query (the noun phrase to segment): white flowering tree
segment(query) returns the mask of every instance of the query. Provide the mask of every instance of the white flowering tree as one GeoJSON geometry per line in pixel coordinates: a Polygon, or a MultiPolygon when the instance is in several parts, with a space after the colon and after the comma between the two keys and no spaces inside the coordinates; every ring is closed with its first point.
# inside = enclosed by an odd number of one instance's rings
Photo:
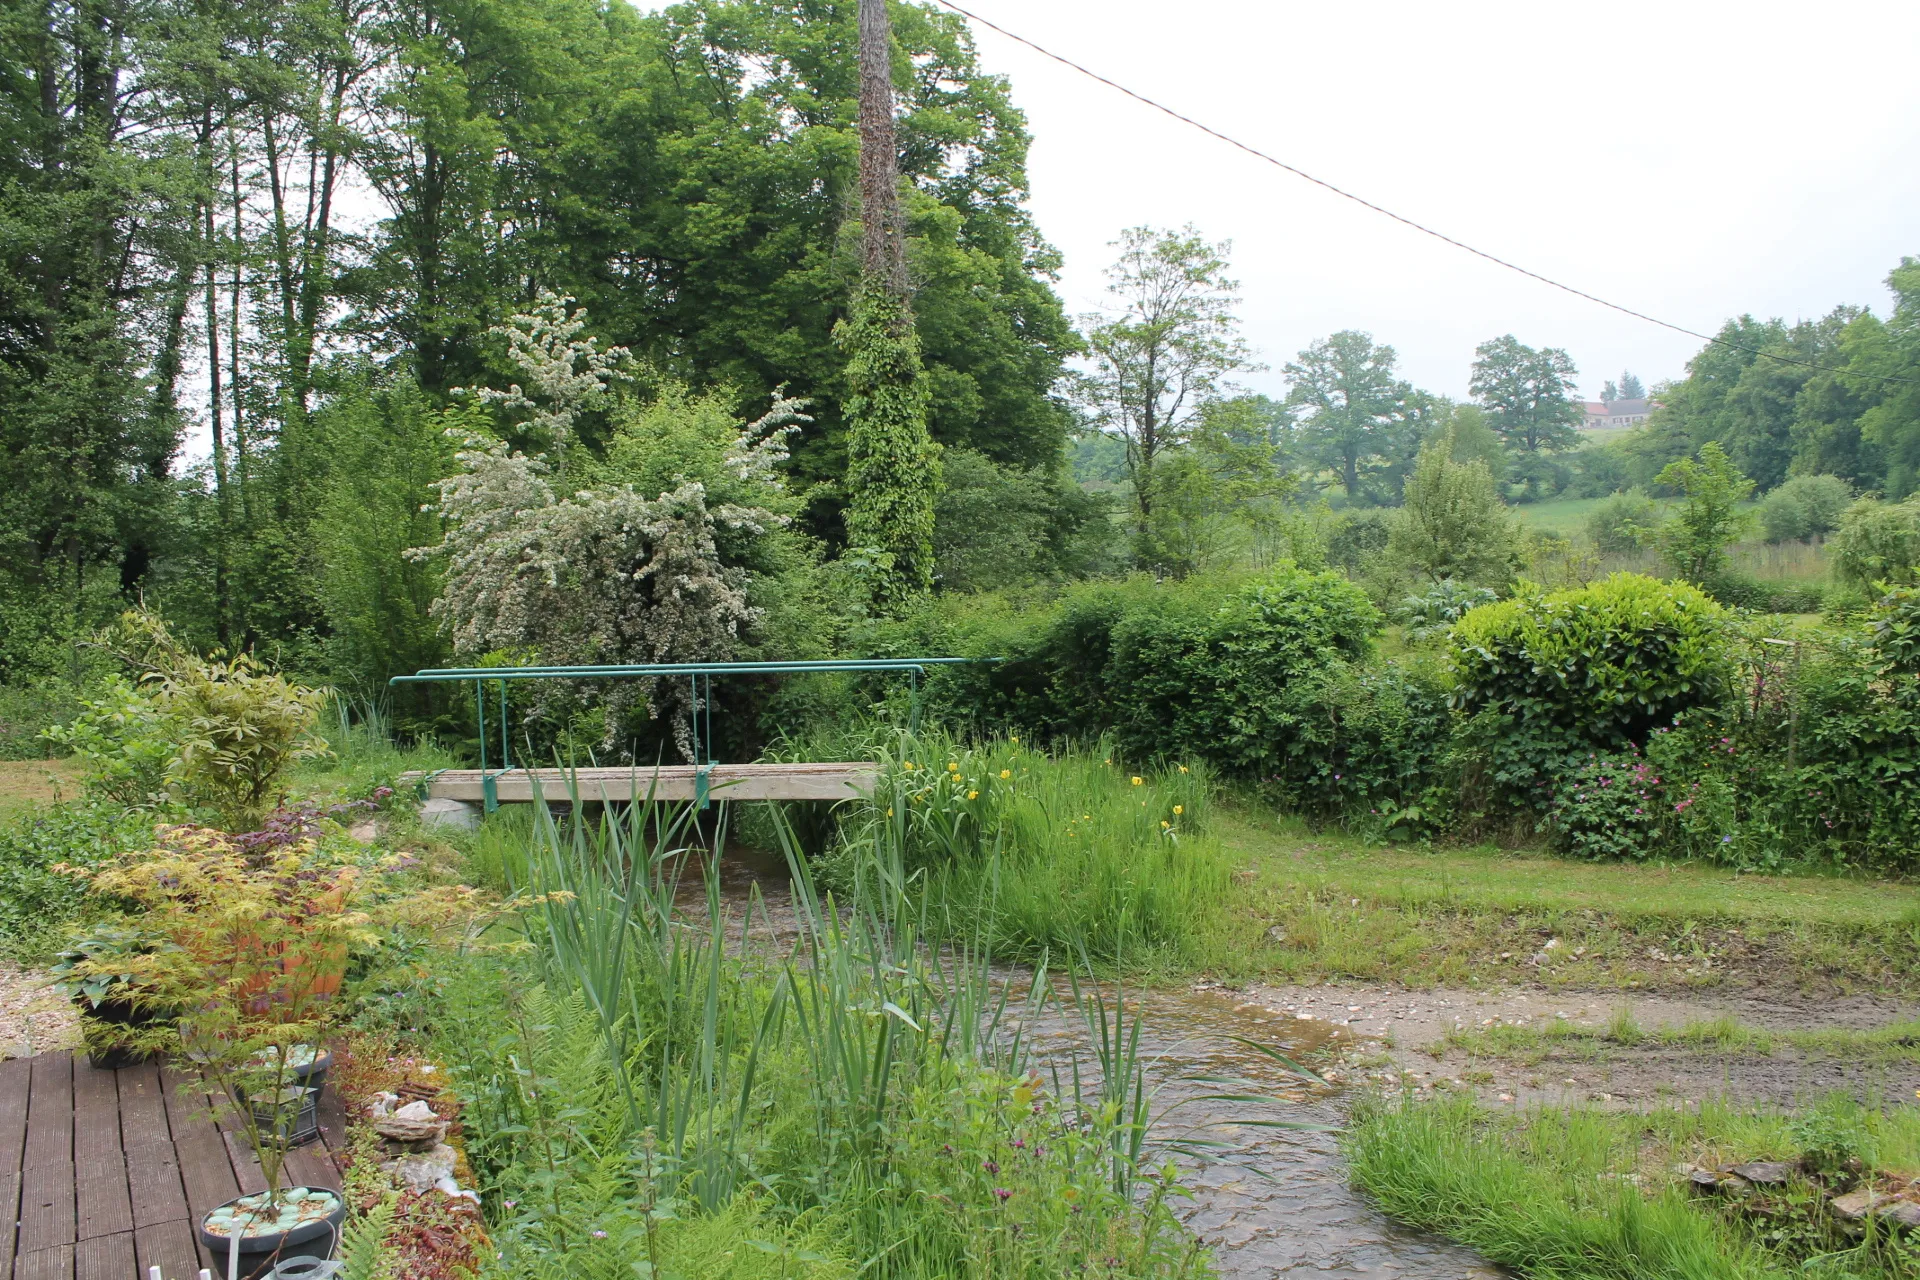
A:
{"type": "MultiPolygon", "coordinates": [[[[802,401],[777,395],[767,415],[734,430],[720,457],[735,494],[764,495],[766,502],[710,502],[707,484],[674,474],[671,488],[648,494],[630,483],[603,483],[568,493],[555,484],[560,469],[546,458],[512,452],[498,440],[462,433],[456,474],[441,482],[438,509],[447,529],[439,545],[410,551],[412,557],[443,557],[445,586],[432,608],[460,654],[472,656],[503,648],[532,647],[548,665],[727,661],[756,614],[747,594],[747,569],[724,562],[716,540],[723,529],[757,537],[785,524],[778,464],[787,457],[786,439],[804,419],[802,401]]],[[[510,345],[540,398],[529,397],[518,384],[507,392],[477,391],[481,401],[532,410],[561,456],[577,412],[606,400],[618,372],[609,354],[578,338],[582,318],[557,300],[515,320],[510,345]]],[[[578,692],[603,706],[610,749],[636,713],[669,717],[680,752],[692,760],[690,692],[682,681],[594,682],[578,692]]]]}

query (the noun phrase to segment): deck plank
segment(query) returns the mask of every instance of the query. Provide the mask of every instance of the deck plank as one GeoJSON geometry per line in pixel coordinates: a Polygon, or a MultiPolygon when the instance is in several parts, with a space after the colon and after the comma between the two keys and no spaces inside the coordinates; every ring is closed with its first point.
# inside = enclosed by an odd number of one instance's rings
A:
{"type": "Polygon", "coordinates": [[[166,1280],[192,1280],[199,1269],[211,1264],[202,1260],[196,1235],[188,1221],[181,1219],[137,1228],[134,1233],[136,1275],[144,1279],[147,1267],[158,1266],[166,1280]]]}
{"type": "MultiPolygon", "coordinates": [[[[74,1280],[128,1280],[136,1275],[135,1244],[132,1230],[81,1240],[74,1249],[74,1280]]],[[[191,1280],[190,1275],[179,1280],[191,1280]]]]}
{"type": "Polygon", "coordinates": [[[69,1243],[21,1254],[16,1261],[13,1274],[15,1280],[74,1280],[75,1270],[74,1246],[69,1243]]]}
{"type": "Polygon", "coordinates": [[[199,1090],[184,1088],[188,1077],[172,1070],[164,1071],[167,1105],[191,1218],[239,1196],[240,1190],[227,1148],[219,1132],[205,1094],[199,1090]]]}
{"type": "Polygon", "coordinates": [[[22,1174],[16,1268],[23,1265],[29,1255],[72,1243],[76,1240],[76,1190],[72,1164],[55,1165],[44,1162],[22,1174]]]}
{"type": "Polygon", "coordinates": [[[122,1143],[118,1094],[117,1071],[93,1067],[82,1055],[76,1055],[73,1070],[74,1145],[73,1160],[85,1178],[96,1165],[122,1168],[122,1143]]]}
{"type": "Polygon", "coordinates": [[[130,1232],[134,1224],[127,1171],[116,1154],[117,1168],[88,1173],[85,1166],[77,1167],[76,1187],[77,1239],[83,1242],[93,1238],[130,1232]]]}
{"type": "Polygon", "coordinates": [[[0,1175],[17,1171],[20,1167],[24,1148],[30,1091],[31,1059],[22,1058],[0,1061],[0,1175]]]}
{"type": "Polygon", "coordinates": [[[70,1167],[73,1159],[73,1053],[62,1052],[38,1055],[31,1059],[31,1077],[25,1145],[22,1161],[22,1170],[29,1173],[39,1166],[70,1167]]]}
{"type": "Polygon", "coordinates": [[[19,1199],[19,1175],[15,1172],[0,1173],[0,1280],[11,1276],[14,1261],[19,1199]]]}
{"type": "MultiPolygon", "coordinates": [[[[496,799],[502,803],[532,802],[536,786],[548,802],[584,801],[625,803],[651,795],[659,801],[686,801],[696,798],[698,769],[691,765],[667,765],[643,768],[521,769],[492,772],[496,799]]],[[[844,800],[870,793],[879,776],[879,767],[869,762],[715,764],[706,772],[710,796],[725,800],[844,800]]],[[[401,786],[425,784],[430,798],[483,801],[485,775],[479,770],[446,770],[435,773],[402,774],[401,786]]]]}

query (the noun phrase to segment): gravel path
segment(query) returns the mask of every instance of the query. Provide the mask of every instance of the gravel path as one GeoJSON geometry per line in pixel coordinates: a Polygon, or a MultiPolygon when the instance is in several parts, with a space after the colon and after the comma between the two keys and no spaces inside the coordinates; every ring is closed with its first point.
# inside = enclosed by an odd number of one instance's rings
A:
{"type": "Polygon", "coordinates": [[[20,968],[0,960],[0,1059],[30,1056],[34,1054],[78,1046],[80,1039],[78,1016],[70,1002],[46,987],[44,973],[20,968]]]}

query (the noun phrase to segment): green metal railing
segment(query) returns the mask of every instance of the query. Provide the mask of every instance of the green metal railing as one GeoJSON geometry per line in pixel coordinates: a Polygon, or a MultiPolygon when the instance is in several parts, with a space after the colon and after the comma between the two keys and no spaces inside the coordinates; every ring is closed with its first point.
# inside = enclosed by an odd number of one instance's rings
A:
{"type": "Polygon", "coordinates": [[[483,796],[487,813],[497,808],[496,778],[512,771],[507,688],[508,682],[521,680],[685,677],[689,680],[691,735],[696,771],[695,794],[700,807],[707,807],[707,778],[717,760],[712,759],[711,686],[714,676],[835,672],[894,672],[907,674],[911,683],[910,726],[917,728],[920,678],[929,667],[1004,660],[1000,658],[929,658],[800,660],[792,661],[500,667],[429,669],[391,678],[388,685],[408,683],[473,683],[475,694],[483,796]],[[500,724],[499,769],[491,769],[488,760],[489,717],[485,690],[488,683],[496,684],[500,724]]]}

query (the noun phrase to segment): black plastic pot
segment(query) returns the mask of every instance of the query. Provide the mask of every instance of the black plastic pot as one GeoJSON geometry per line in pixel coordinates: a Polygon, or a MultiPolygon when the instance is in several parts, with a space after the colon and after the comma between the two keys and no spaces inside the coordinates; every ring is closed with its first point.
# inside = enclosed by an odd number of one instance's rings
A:
{"type": "MultiPolygon", "coordinates": [[[[335,1250],[346,1213],[346,1205],[343,1194],[334,1188],[291,1187],[282,1194],[324,1192],[333,1199],[333,1209],[323,1218],[315,1218],[285,1231],[241,1236],[239,1258],[240,1275],[250,1280],[267,1275],[279,1261],[302,1255],[330,1257],[335,1250]]],[[[207,1230],[207,1220],[214,1214],[253,1198],[249,1196],[227,1202],[202,1217],[196,1225],[201,1244],[220,1262],[219,1274],[224,1275],[231,1242],[229,1237],[207,1230]]]]}
{"type": "Polygon", "coordinates": [[[289,1147],[303,1145],[316,1139],[319,1135],[317,1112],[318,1089],[297,1085],[284,1089],[277,1104],[262,1097],[249,1097],[248,1104],[252,1110],[254,1122],[262,1132],[274,1134],[289,1147]]]}
{"type": "Polygon", "coordinates": [[[78,995],[74,1001],[81,1011],[83,1044],[87,1047],[89,1064],[97,1069],[114,1069],[153,1060],[155,1054],[129,1049],[124,1042],[126,1032],[151,1026],[166,1020],[149,1008],[141,1007],[128,1000],[110,999],[94,1002],[78,995]]]}

